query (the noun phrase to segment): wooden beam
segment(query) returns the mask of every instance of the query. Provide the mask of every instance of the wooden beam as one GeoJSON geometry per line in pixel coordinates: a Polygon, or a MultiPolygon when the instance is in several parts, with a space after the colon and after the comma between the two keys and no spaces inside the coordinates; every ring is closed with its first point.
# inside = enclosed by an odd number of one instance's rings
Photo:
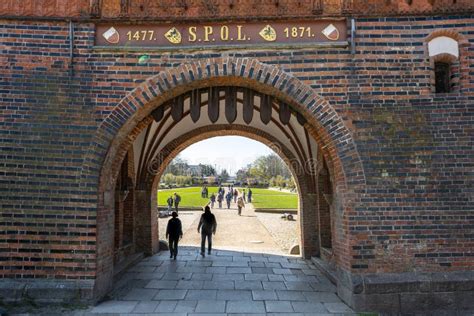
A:
{"type": "Polygon", "coordinates": [[[235,87],[226,87],[225,92],[225,114],[226,118],[229,123],[233,123],[235,120],[237,116],[237,91],[235,87]]]}
{"type": "Polygon", "coordinates": [[[289,105],[287,103],[280,101],[279,104],[279,117],[282,124],[287,125],[289,122],[291,117],[291,113],[289,105]]]}
{"type": "Polygon", "coordinates": [[[211,122],[214,123],[218,120],[219,116],[219,88],[215,87],[211,87],[209,90],[208,111],[208,115],[211,122]]]}
{"type": "Polygon", "coordinates": [[[272,111],[272,104],[273,100],[271,96],[267,95],[262,95],[261,98],[260,115],[262,122],[266,125],[271,121],[272,111]]]}
{"type": "Polygon", "coordinates": [[[171,115],[174,121],[179,121],[182,119],[184,108],[184,96],[182,95],[180,95],[174,99],[172,105],[171,111],[171,115]]]}
{"type": "Polygon", "coordinates": [[[201,111],[201,91],[198,89],[196,89],[191,92],[190,109],[190,115],[193,122],[195,123],[199,120],[201,111]]]}
{"type": "Polygon", "coordinates": [[[246,124],[250,124],[252,120],[253,116],[254,108],[254,95],[253,91],[249,89],[245,89],[243,95],[243,119],[246,124]]]}

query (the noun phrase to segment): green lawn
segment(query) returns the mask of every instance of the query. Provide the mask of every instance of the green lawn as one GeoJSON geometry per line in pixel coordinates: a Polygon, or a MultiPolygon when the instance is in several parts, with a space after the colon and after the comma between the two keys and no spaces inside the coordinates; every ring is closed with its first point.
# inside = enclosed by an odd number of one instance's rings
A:
{"type": "Polygon", "coordinates": [[[252,203],[255,208],[266,209],[264,208],[279,209],[297,209],[298,205],[298,195],[295,193],[280,192],[280,191],[265,189],[252,189],[252,203]]]}
{"type": "MultiPolygon", "coordinates": [[[[280,191],[265,189],[256,189],[252,189],[252,203],[255,208],[266,209],[264,208],[273,209],[297,209],[298,205],[298,195],[294,193],[280,192],[280,191]]],[[[210,200],[201,197],[201,187],[190,187],[188,188],[177,188],[173,189],[159,190],[157,194],[159,206],[167,206],[166,199],[176,191],[181,197],[180,206],[187,207],[204,207],[210,200]]],[[[209,187],[209,197],[213,192],[217,193],[217,187],[209,187]]],[[[242,192],[242,188],[238,188],[240,192],[242,192]]],[[[248,191],[246,188],[246,195],[248,191]]]]}
{"type": "MultiPolygon", "coordinates": [[[[188,188],[179,188],[162,190],[158,190],[157,196],[158,202],[158,206],[167,206],[166,202],[169,196],[173,195],[174,192],[178,193],[181,197],[181,201],[179,205],[185,207],[203,207],[209,202],[209,198],[202,198],[201,193],[202,187],[190,187],[188,188]]],[[[217,194],[217,187],[208,187],[209,191],[209,197],[213,192],[217,194]]]]}

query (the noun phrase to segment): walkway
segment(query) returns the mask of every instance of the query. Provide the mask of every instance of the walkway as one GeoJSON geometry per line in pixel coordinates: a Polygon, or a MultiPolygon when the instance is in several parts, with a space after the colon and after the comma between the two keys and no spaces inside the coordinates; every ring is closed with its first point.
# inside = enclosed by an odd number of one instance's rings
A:
{"type": "MultiPolygon", "coordinates": [[[[215,215],[217,222],[217,232],[213,239],[213,248],[218,249],[222,249],[238,251],[244,251],[260,253],[262,252],[274,254],[283,254],[282,250],[276,243],[268,231],[260,222],[256,216],[252,204],[247,204],[240,217],[238,214],[236,203],[232,202],[229,210],[223,202],[225,208],[219,209],[216,202],[215,208],[211,210],[215,215]]],[[[197,216],[190,228],[185,231],[184,236],[180,245],[195,246],[200,246],[200,235],[197,231],[197,227],[201,216],[197,216]]]]}
{"type": "Polygon", "coordinates": [[[180,315],[195,315],[204,314],[223,315],[227,313],[237,314],[291,313],[295,315],[352,314],[351,310],[335,295],[335,287],[308,261],[292,257],[234,251],[216,250],[212,255],[201,258],[198,247],[186,247],[181,249],[178,260],[170,260],[168,252],[163,252],[143,260],[127,272],[116,285],[110,300],[78,315],[94,315],[104,313],[111,315],[121,315],[147,313],[172,313],[180,315]]]}
{"type": "Polygon", "coordinates": [[[335,295],[336,289],[309,261],[296,257],[284,255],[267,230],[256,217],[251,203],[238,217],[236,205],[232,202],[231,209],[212,209],[218,222],[217,231],[213,241],[214,251],[203,259],[199,253],[200,236],[197,232],[199,214],[184,233],[177,261],[171,260],[167,251],[145,259],[128,271],[117,284],[109,300],[83,313],[85,315],[93,315],[105,313],[109,315],[134,315],[170,313],[182,315],[205,315],[285,313],[295,315],[353,314],[351,310],[335,295]]]}

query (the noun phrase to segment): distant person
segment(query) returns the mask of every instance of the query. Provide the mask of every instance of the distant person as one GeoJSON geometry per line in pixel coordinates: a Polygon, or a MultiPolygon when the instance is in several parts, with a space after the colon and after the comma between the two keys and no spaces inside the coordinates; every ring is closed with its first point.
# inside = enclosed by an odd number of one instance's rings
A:
{"type": "Polygon", "coordinates": [[[205,210],[200,219],[200,221],[197,229],[198,233],[201,233],[201,256],[205,258],[205,242],[207,237],[208,243],[208,255],[212,254],[211,253],[212,245],[212,235],[216,233],[217,224],[215,216],[211,212],[209,206],[205,206],[205,210]]]}
{"type": "Polygon", "coordinates": [[[247,198],[249,204],[250,203],[252,202],[252,191],[249,187],[248,192],[248,197],[247,195],[248,199],[247,198]]]}
{"type": "Polygon", "coordinates": [[[178,213],[178,207],[181,200],[180,194],[179,196],[177,193],[174,193],[174,200],[175,212],[178,213]]]}
{"type": "Polygon", "coordinates": [[[208,187],[206,186],[204,187],[205,193],[204,191],[205,196],[203,197],[207,198],[209,197],[208,194],[208,187]]]}
{"type": "Polygon", "coordinates": [[[182,238],[183,234],[182,229],[182,225],[180,219],[177,218],[178,216],[177,212],[172,212],[172,218],[169,220],[166,231],[166,238],[168,238],[169,242],[170,255],[170,259],[173,258],[176,260],[178,252],[178,243],[181,238],[182,238]]]}
{"type": "Polygon", "coordinates": [[[222,208],[222,204],[224,197],[223,199],[223,194],[221,193],[219,193],[217,197],[218,205],[219,208],[222,208]]]}
{"type": "Polygon", "coordinates": [[[168,208],[167,210],[168,214],[166,215],[170,215],[172,211],[173,204],[173,200],[174,201],[172,196],[170,196],[167,200],[167,204],[168,208]]]}
{"type": "Polygon", "coordinates": [[[237,201],[238,194],[238,190],[236,189],[234,189],[234,193],[233,197],[234,199],[234,203],[238,202],[237,201]]]}
{"type": "Polygon", "coordinates": [[[212,193],[210,197],[211,207],[212,208],[214,208],[214,205],[216,201],[216,197],[214,193],[212,193]]]}
{"type": "Polygon", "coordinates": [[[241,216],[242,207],[243,209],[245,206],[245,204],[242,197],[239,197],[237,202],[238,210],[238,215],[241,216]]]}
{"type": "Polygon", "coordinates": [[[242,197],[243,197],[244,202],[246,202],[246,191],[247,190],[243,189],[242,197]]]}
{"type": "Polygon", "coordinates": [[[226,194],[226,198],[227,208],[230,209],[230,205],[232,200],[232,196],[231,192],[229,192],[226,194]]]}

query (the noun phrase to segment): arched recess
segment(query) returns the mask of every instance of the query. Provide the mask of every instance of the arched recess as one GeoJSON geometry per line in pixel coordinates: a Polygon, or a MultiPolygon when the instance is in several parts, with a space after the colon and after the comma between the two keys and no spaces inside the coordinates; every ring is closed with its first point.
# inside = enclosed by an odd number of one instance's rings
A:
{"type": "Polygon", "coordinates": [[[332,106],[309,87],[291,75],[274,66],[264,64],[255,59],[241,58],[217,58],[188,63],[162,72],[143,83],[127,95],[104,120],[98,128],[86,157],[82,172],[81,185],[91,187],[96,186],[98,194],[97,217],[96,281],[95,292],[97,297],[104,295],[110,287],[113,276],[113,265],[111,261],[111,242],[113,247],[113,222],[114,190],[121,163],[133,141],[146,126],[151,112],[171,99],[194,89],[215,86],[230,86],[252,88],[260,93],[269,95],[290,104],[305,120],[304,127],[316,141],[327,164],[334,186],[334,199],[340,218],[338,226],[334,228],[338,231],[340,240],[336,241],[334,251],[339,256],[338,265],[344,269],[350,269],[350,260],[342,258],[349,253],[350,245],[348,217],[354,209],[355,197],[365,182],[363,167],[352,135],[332,106]]]}
{"type": "Polygon", "coordinates": [[[297,187],[299,195],[300,225],[298,230],[300,235],[302,248],[307,252],[315,252],[311,245],[305,245],[305,241],[302,232],[309,229],[313,234],[317,228],[316,222],[307,217],[314,216],[311,204],[315,202],[307,198],[308,195],[315,194],[314,189],[311,184],[312,178],[306,171],[300,160],[282,143],[272,135],[259,129],[244,125],[236,124],[217,124],[198,128],[181,135],[167,144],[160,152],[160,157],[155,157],[156,167],[158,167],[148,174],[144,182],[149,200],[151,205],[157,205],[156,194],[160,178],[167,165],[183,150],[187,147],[202,140],[218,136],[243,136],[260,142],[272,148],[277,155],[284,160],[294,177],[297,187]],[[304,210],[312,210],[306,214],[304,210]],[[302,227],[304,223],[306,227],[302,227]]]}

